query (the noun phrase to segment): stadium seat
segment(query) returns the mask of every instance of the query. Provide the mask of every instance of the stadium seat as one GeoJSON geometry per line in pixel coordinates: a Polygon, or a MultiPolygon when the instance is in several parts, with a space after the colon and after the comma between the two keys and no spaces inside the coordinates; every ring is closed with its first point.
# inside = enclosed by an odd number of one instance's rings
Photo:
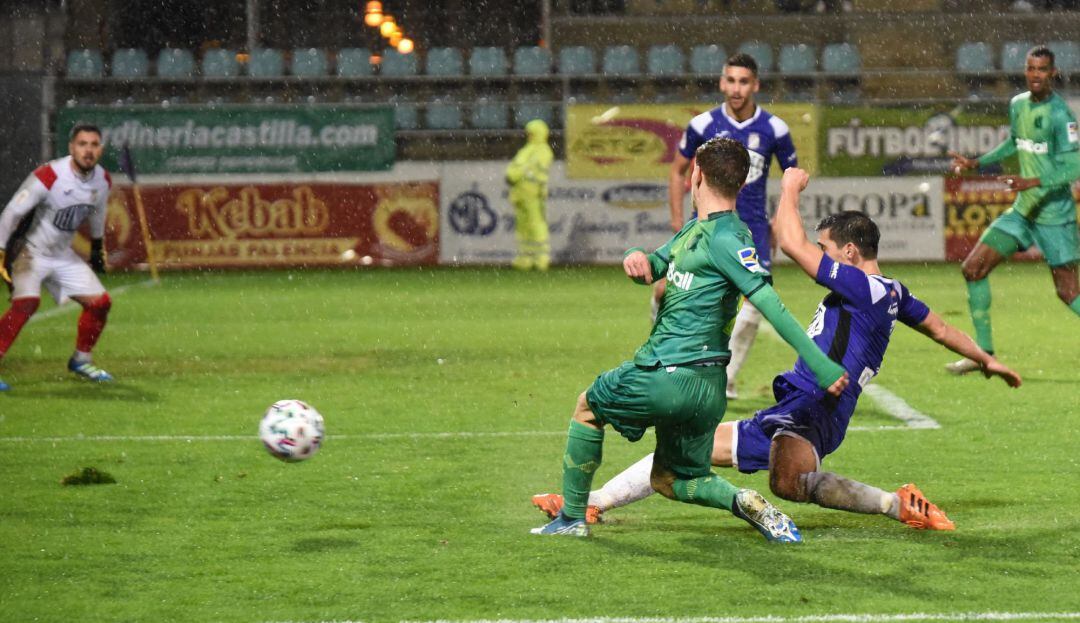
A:
{"type": "Polygon", "coordinates": [[[463,128],[461,109],[461,105],[447,97],[442,97],[434,100],[426,107],[426,127],[430,129],[443,130],[451,130],[463,128]]]}
{"type": "Polygon", "coordinates": [[[305,77],[319,77],[327,75],[327,59],[326,54],[323,50],[316,48],[298,48],[293,50],[291,62],[291,74],[296,76],[305,77]]]}
{"type": "Polygon", "coordinates": [[[685,71],[685,58],[681,49],[676,45],[651,46],[647,53],[647,70],[650,75],[659,76],[681,75],[685,71]]]}
{"type": "Polygon", "coordinates": [[[696,46],[692,49],[690,59],[690,67],[692,72],[696,74],[722,74],[727,57],[724,48],[715,44],[713,45],[702,45],[696,46]]]}
{"type": "Polygon", "coordinates": [[[1030,42],[1016,41],[1012,41],[1004,43],[1002,51],[1001,67],[1003,71],[1010,73],[1019,73],[1024,71],[1026,67],[1026,55],[1028,50],[1033,46],[1030,42]]]}
{"type": "Polygon", "coordinates": [[[508,127],[508,109],[506,103],[499,101],[495,101],[485,98],[481,98],[472,106],[471,124],[474,128],[485,129],[504,129],[508,127]]]}
{"type": "Polygon", "coordinates": [[[594,51],[590,48],[582,46],[570,46],[560,50],[559,55],[559,73],[566,75],[587,75],[596,73],[596,63],[594,51]]]}
{"type": "Polygon", "coordinates": [[[456,48],[442,47],[431,48],[426,57],[426,67],[425,72],[428,75],[439,76],[460,76],[464,75],[464,67],[463,56],[461,50],[456,48]]]}
{"type": "Polygon", "coordinates": [[[956,71],[965,74],[991,72],[995,70],[991,46],[983,42],[968,42],[960,45],[956,53],[956,71]]]}
{"type": "Polygon", "coordinates": [[[66,73],[69,78],[100,78],[103,74],[104,63],[100,51],[91,49],[79,49],[70,51],[67,58],[67,66],[66,73]]]}
{"type": "Polygon", "coordinates": [[[184,49],[166,48],[161,50],[157,58],[156,67],[158,76],[162,78],[190,78],[194,75],[195,68],[194,55],[189,51],[184,49]]]}
{"type": "Polygon", "coordinates": [[[340,50],[337,55],[336,64],[336,75],[348,78],[370,76],[374,72],[371,63],[371,54],[368,49],[360,48],[346,48],[340,50]]]}
{"type": "Polygon", "coordinates": [[[416,104],[404,98],[395,95],[389,98],[388,103],[393,107],[394,115],[395,128],[399,130],[414,130],[419,128],[418,109],[416,104]]]}
{"type": "Polygon", "coordinates": [[[753,41],[742,42],[738,48],[737,52],[741,54],[748,54],[753,57],[758,65],[759,74],[764,74],[773,70],[774,66],[774,56],[772,47],[768,43],[753,41]]]}
{"type": "Polygon", "coordinates": [[[500,47],[477,47],[472,50],[469,59],[469,71],[471,75],[480,76],[505,76],[508,72],[508,61],[504,50],[500,47]]]}
{"type": "Polygon", "coordinates": [[[392,48],[386,48],[383,53],[380,72],[384,76],[413,76],[418,74],[418,61],[415,53],[403,54],[392,48]]]}
{"type": "Polygon", "coordinates": [[[1062,73],[1069,73],[1080,70],[1080,46],[1074,41],[1053,41],[1047,44],[1055,56],[1055,65],[1062,73]]]}
{"type": "Polygon", "coordinates": [[[628,45],[620,45],[618,46],[610,46],[605,49],[602,61],[602,71],[605,75],[612,76],[628,76],[640,74],[640,65],[638,53],[636,49],[628,45]]]}
{"type": "Polygon", "coordinates": [[[204,77],[218,78],[235,77],[240,75],[240,68],[234,51],[220,48],[215,48],[206,51],[202,60],[202,73],[204,77]]]}
{"type": "Polygon", "coordinates": [[[131,48],[119,49],[113,54],[111,64],[111,76],[121,78],[134,78],[147,77],[149,74],[149,62],[147,54],[144,50],[131,48]]]}
{"type": "Polygon", "coordinates": [[[529,47],[520,47],[515,50],[513,56],[513,73],[517,75],[524,75],[535,76],[550,75],[552,67],[552,55],[549,49],[536,46],[529,47]]]}
{"type": "Polygon", "coordinates": [[[261,48],[251,52],[248,63],[248,75],[252,77],[263,78],[270,78],[279,77],[284,74],[284,60],[283,55],[280,50],[268,48],[261,48]]]}
{"type": "Polygon", "coordinates": [[[815,72],[817,68],[816,51],[812,46],[805,44],[783,44],[780,49],[778,69],[783,74],[805,74],[815,72]]]}
{"type": "Polygon", "coordinates": [[[517,102],[513,105],[514,126],[521,129],[525,124],[534,119],[541,119],[551,127],[554,123],[554,107],[545,98],[544,94],[522,94],[517,102]]]}
{"type": "Polygon", "coordinates": [[[830,74],[854,76],[860,74],[861,60],[857,47],[849,43],[835,43],[826,45],[822,54],[822,70],[830,74]]]}

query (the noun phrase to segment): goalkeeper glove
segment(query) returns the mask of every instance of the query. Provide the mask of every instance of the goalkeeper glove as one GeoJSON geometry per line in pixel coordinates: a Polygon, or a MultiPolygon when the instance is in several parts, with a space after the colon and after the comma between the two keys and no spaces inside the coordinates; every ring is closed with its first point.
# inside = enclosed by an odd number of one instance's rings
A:
{"type": "Polygon", "coordinates": [[[103,253],[103,239],[93,239],[91,242],[91,248],[89,262],[90,266],[95,273],[106,273],[106,268],[103,253]]]}
{"type": "Polygon", "coordinates": [[[0,279],[1,279],[8,284],[12,284],[12,280],[7,270],[6,265],[6,251],[0,248],[0,279]]]}

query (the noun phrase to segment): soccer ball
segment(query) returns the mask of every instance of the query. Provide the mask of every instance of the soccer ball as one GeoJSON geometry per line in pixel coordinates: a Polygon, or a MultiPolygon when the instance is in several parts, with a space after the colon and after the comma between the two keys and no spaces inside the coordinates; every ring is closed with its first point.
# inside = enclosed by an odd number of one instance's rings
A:
{"type": "Polygon", "coordinates": [[[260,438],[267,449],[274,457],[287,462],[297,462],[305,460],[314,455],[320,447],[324,434],[324,421],[322,416],[311,406],[301,401],[290,399],[279,401],[270,406],[261,421],[259,430],[260,438]]]}

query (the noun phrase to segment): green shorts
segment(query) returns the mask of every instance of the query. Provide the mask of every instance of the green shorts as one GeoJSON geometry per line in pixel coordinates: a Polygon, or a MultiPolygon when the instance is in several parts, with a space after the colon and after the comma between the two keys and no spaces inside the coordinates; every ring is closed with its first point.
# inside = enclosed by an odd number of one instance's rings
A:
{"type": "Polygon", "coordinates": [[[618,367],[601,374],[586,392],[586,399],[593,413],[601,423],[608,424],[630,441],[638,441],[649,427],[656,427],[656,461],[670,469],[681,479],[692,479],[710,474],[714,432],[726,409],[726,367],[722,365],[645,368],[627,362],[618,367]]]}
{"type": "Polygon", "coordinates": [[[1064,266],[1080,261],[1080,237],[1075,220],[1063,224],[1049,225],[1033,223],[1011,208],[996,218],[978,240],[1007,258],[1017,251],[1027,249],[1035,243],[1043,254],[1048,265],[1052,267],[1064,266]]]}

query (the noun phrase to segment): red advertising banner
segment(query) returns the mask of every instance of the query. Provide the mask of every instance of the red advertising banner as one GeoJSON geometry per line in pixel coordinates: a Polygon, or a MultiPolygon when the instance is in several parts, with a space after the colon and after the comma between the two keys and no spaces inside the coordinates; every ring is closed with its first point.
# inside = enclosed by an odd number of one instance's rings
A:
{"type": "MultiPolygon", "coordinates": [[[[994,177],[945,177],[945,253],[947,261],[962,261],[974,247],[982,233],[996,217],[1011,207],[1016,194],[994,177]]],[[[1016,254],[1013,259],[1041,260],[1042,256],[1036,246],[1016,254]]],[[[1080,184],[1073,187],[1074,199],[1080,200],[1080,184]]]]}
{"type": "MultiPolygon", "coordinates": [[[[152,238],[151,245],[160,268],[325,266],[350,265],[436,265],[439,254],[438,181],[424,182],[365,184],[310,183],[232,185],[228,184],[144,186],[140,190],[152,238]]],[[[134,188],[127,186],[114,188],[110,198],[106,239],[110,268],[123,270],[139,267],[148,261],[136,214],[134,188]]]]}

